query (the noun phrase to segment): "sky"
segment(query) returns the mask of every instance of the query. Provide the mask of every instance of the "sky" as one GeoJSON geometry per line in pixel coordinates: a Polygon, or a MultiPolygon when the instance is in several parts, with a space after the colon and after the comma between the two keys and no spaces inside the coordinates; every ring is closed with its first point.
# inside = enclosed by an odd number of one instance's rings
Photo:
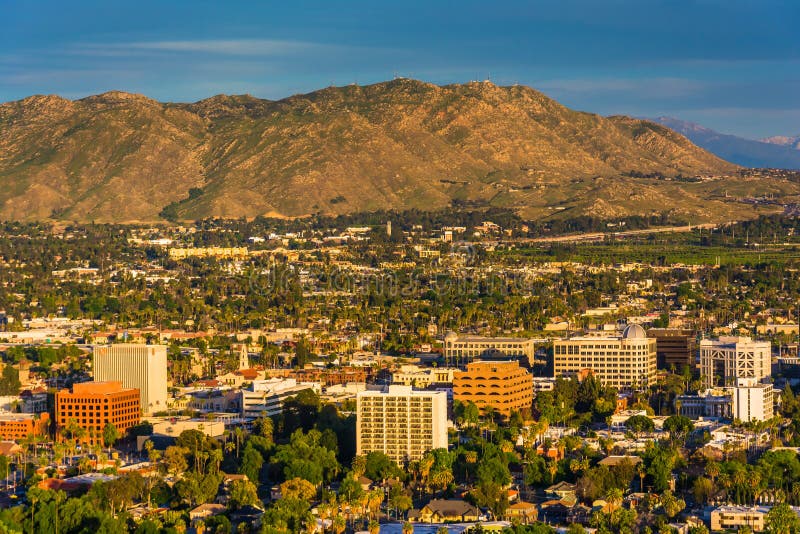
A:
{"type": "Polygon", "coordinates": [[[57,94],[73,99],[110,90],[135,92],[164,101],[194,101],[224,92],[276,99],[333,85],[367,84],[402,76],[443,84],[488,79],[500,85],[519,83],[534,87],[572,108],[609,115],[616,114],[650,117],[665,115],[696,122],[716,130],[751,138],[800,134],[800,0],[660,0],[448,1],[424,0],[221,1],[0,0],[0,101],[17,100],[33,94],[57,94]]]}

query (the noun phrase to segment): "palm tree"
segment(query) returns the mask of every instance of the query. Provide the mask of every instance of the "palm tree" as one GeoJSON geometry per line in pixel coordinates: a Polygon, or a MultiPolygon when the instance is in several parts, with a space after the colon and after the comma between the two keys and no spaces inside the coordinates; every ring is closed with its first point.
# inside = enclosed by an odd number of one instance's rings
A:
{"type": "Polygon", "coordinates": [[[726,490],[726,499],[730,502],[731,477],[726,473],[723,472],[718,475],[718,482],[721,487],[726,490]]]}
{"type": "Polygon", "coordinates": [[[555,475],[557,474],[558,470],[558,465],[557,461],[553,460],[551,460],[547,462],[547,467],[551,477],[551,484],[554,483],[555,479],[555,475]]]}
{"type": "Polygon", "coordinates": [[[432,488],[437,488],[444,491],[447,487],[454,479],[452,471],[446,468],[444,469],[440,469],[432,473],[431,472],[430,481],[432,488]]]}
{"type": "Polygon", "coordinates": [[[343,516],[337,514],[332,520],[331,524],[334,534],[343,534],[346,528],[346,522],[343,516]]]}
{"type": "Polygon", "coordinates": [[[621,503],[623,499],[623,493],[621,489],[617,488],[610,488],[604,496],[609,505],[610,513],[616,510],[621,503]]]}
{"type": "Polygon", "coordinates": [[[731,478],[732,482],[736,489],[736,503],[741,504],[743,500],[743,492],[744,486],[747,482],[748,479],[746,471],[744,469],[740,469],[733,473],[731,478]]]}
{"type": "Polygon", "coordinates": [[[705,471],[706,475],[710,478],[713,484],[716,478],[720,473],[720,468],[719,464],[713,461],[709,461],[705,467],[705,471]]]}
{"type": "Polygon", "coordinates": [[[414,529],[413,524],[407,521],[403,523],[402,528],[402,534],[413,534],[414,529]]]}
{"type": "Polygon", "coordinates": [[[637,473],[640,479],[640,490],[643,494],[645,492],[644,487],[644,480],[646,476],[647,472],[643,462],[640,462],[637,466],[637,473]]]}
{"type": "Polygon", "coordinates": [[[224,457],[223,452],[221,448],[213,448],[209,453],[209,459],[214,469],[214,473],[219,473],[221,463],[224,457]]]}

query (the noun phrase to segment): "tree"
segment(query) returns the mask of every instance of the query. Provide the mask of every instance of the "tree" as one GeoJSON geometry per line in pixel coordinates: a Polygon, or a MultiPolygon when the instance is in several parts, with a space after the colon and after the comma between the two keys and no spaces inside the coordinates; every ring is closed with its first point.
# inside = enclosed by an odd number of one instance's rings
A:
{"type": "Polygon", "coordinates": [[[248,505],[255,505],[260,503],[257,493],[257,489],[254,483],[248,480],[237,480],[232,482],[230,486],[229,505],[232,509],[238,509],[248,505]]]}
{"type": "Polygon", "coordinates": [[[340,467],[334,452],[319,444],[321,434],[318,430],[312,429],[306,434],[299,428],[291,435],[289,443],[278,446],[271,462],[281,464],[285,479],[297,477],[302,478],[316,485],[332,479],[334,475],[338,473],[340,467]]]}
{"type": "Polygon", "coordinates": [[[274,426],[272,418],[265,415],[260,417],[253,422],[253,433],[266,439],[271,445],[273,442],[273,428],[274,426]]]}
{"type": "Polygon", "coordinates": [[[613,487],[608,490],[604,496],[605,500],[608,502],[611,513],[619,507],[622,502],[624,495],[622,489],[615,487],[613,487]]]}
{"type": "Polygon", "coordinates": [[[699,503],[708,504],[714,492],[714,485],[712,481],[704,477],[698,477],[695,481],[693,487],[693,493],[695,500],[699,503]]]}
{"type": "Polygon", "coordinates": [[[654,429],[654,424],[652,420],[648,417],[640,415],[636,415],[629,418],[625,423],[625,427],[636,434],[639,434],[645,432],[652,432],[654,429]]]}
{"type": "Polygon", "coordinates": [[[21,387],[21,383],[19,379],[19,372],[11,365],[4,365],[0,374],[0,396],[17,396],[21,387]]]}
{"type": "Polygon", "coordinates": [[[116,442],[120,437],[120,433],[114,424],[110,422],[107,422],[103,429],[103,441],[105,445],[109,450],[113,447],[116,442]]]}
{"type": "Polygon", "coordinates": [[[775,506],[768,512],[765,523],[767,534],[795,534],[800,532],[800,519],[791,507],[786,502],[775,506]]]}
{"type": "Polygon", "coordinates": [[[669,417],[664,421],[663,428],[670,433],[670,437],[673,439],[685,440],[686,436],[694,429],[694,423],[687,417],[679,415],[674,415],[669,417]]]}
{"type": "Polygon", "coordinates": [[[661,504],[668,519],[672,519],[685,508],[685,501],[674,496],[671,491],[667,490],[663,492],[661,499],[661,504]]]}
{"type": "Polygon", "coordinates": [[[246,475],[252,481],[257,483],[259,481],[261,468],[264,462],[262,455],[249,443],[246,446],[242,455],[242,461],[239,472],[246,475]]]}
{"type": "Polygon", "coordinates": [[[188,467],[188,463],[186,457],[189,451],[184,447],[172,446],[168,446],[164,453],[164,461],[168,472],[176,475],[185,472],[188,467]]]}
{"type": "Polygon", "coordinates": [[[301,478],[295,477],[284,482],[280,485],[280,489],[282,498],[298,499],[301,500],[310,501],[315,497],[317,490],[313,484],[301,478]]]}
{"type": "Polygon", "coordinates": [[[652,477],[655,491],[662,492],[669,488],[672,471],[675,466],[677,453],[674,449],[664,446],[655,446],[650,452],[650,463],[646,472],[652,477]]]}

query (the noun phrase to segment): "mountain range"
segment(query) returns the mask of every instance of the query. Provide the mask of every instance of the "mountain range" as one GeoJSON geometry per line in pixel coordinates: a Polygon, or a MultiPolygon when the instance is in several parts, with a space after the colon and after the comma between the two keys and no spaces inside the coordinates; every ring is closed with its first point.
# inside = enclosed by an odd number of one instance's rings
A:
{"type": "Polygon", "coordinates": [[[721,133],[704,127],[698,124],[670,117],[657,117],[654,121],[666,126],[685,136],[694,143],[725,160],[746,167],[792,169],[800,169],[800,137],[775,136],[759,141],[721,133]]]}
{"type": "Polygon", "coordinates": [[[792,148],[796,150],[800,150],[800,135],[796,136],[774,136],[762,139],[761,142],[782,146],[786,146],[792,148]]]}
{"type": "Polygon", "coordinates": [[[486,82],[439,86],[407,78],[363,86],[332,87],[275,101],[252,97],[219,95],[194,103],[162,103],[137,94],[114,91],[77,100],[38,95],[0,105],[0,219],[125,222],[259,216],[294,217],[317,213],[335,214],[380,209],[431,209],[456,205],[508,207],[529,218],[589,215],[606,218],[669,212],[695,220],[721,220],[741,215],[742,206],[731,202],[729,195],[798,195],[797,183],[775,178],[743,178],[738,167],[702,149],[678,133],[654,122],[621,116],[606,117],[569,109],[531,88],[519,85],[502,87],[486,82]]]}

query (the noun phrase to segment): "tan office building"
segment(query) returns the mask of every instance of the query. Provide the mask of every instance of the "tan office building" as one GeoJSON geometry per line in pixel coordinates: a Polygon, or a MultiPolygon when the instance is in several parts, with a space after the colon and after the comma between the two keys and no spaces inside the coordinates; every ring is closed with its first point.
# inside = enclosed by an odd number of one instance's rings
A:
{"type": "Polygon", "coordinates": [[[609,337],[578,337],[554,341],[554,371],[556,376],[574,376],[584,370],[590,370],[604,385],[624,389],[639,389],[655,384],[657,368],[656,338],[647,338],[645,330],[639,325],[631,324],[626,327],[621,336],[609,337]]]}
{"type": "Polygon", "coordinates": [[[120,381],[125,388],[135,388],[139,390],[141,395],[141,407],[144,415],[149,415],[167,410],[167,347],[163,345],[129,344],[112,344],[114,345],[95,346],[93,353],[93,375],[95,381],[120,381]]]}
{"type": "Polygon", "coordinates": [[[444,339],[444,355],[447,362],[459,366],[464,363],[476,360],[518,360],[529,366],[534,363],[535,347],[536,342],[541,340],[521,338],[511,338],[472,336],[459,336],[453,332],[449,332],[444,339]]]}
{"type": "Polygon", "coordinates": [[[357,394],[357,454],[365,454],[374,451],[383,452],[400,465],[404,462],[418,460],[429,450],[448,447],[447,434],[447,396],[446,392],[414,391],[411,386],[400,386],[392,385],[385,391],[362,391],[357,394]]]}
{"type": "Polygon", "coordinates": [[[488,361],[479,361],[468,364],[466,371],[461,371],[454,373],[453,384],[454,399],[464,403],[471,402],[483,411],[490,407],[507,418],[514,410],[526,414],[530,412],[533,398],[533,380],[529,373],[515,361],[498,362],[488,361]]]}

